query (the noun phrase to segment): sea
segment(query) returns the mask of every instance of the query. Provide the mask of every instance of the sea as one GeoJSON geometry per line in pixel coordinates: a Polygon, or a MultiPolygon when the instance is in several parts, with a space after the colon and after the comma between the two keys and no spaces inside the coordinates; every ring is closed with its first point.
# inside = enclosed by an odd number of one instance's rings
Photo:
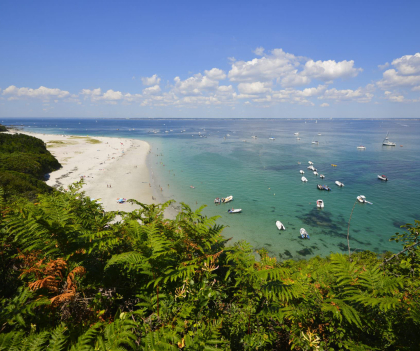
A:
{"type": "Polygon", "coordinates": [[[177,202],[174,206],[179,208],[182,201],[195,210],[204,205],[203,216],[218,216],[217,223],[224,225],[223,235],[233,243],[243,240],[248,242],[257,250],[264,248],[279,260],[308,258],[319,255],[324,257],[335,252],[348,252],[347,237],[348,232],[351,252],[369,250],[380,254],[387,251],[397,252],[401,245],[388,241],[395,233],[404,231],[401,226],[420,218],[420,120],[406,119],[367,120],[347,119],[127,119],[29,118],[3,118],[0,124],[15,125],[27,131],[56,134],[100,136],[140,139],[149,142],[152,148],[148,162],[153,181],[162,201],[173,199],[177,202]],[[215,205],[214,198],[231,196],[234,200],[227,204],[215,205]],[[321,179],[308,169],[310,160],[325,178],[321,179]],[[383,146],[382,142],[389,132],[389,141],[395,142],[397,146],[383,146]],[[310,236],[309,240],[300,238],[299,230],[304,227],[310,236]],[[319,191],[316,184],[328,185],[332,191],[319,191]],[[370,203],[359,203],[355,198],[363,194],[370,203]],[[279,219],[287,230],[279,231],[275,224],[279,219]],[[317,199],[322,199],[326,207],[319,209],[316,205],[317,199]],[[242,209],[241,213],[233,214],[227,213],[230,208],[242,209]],[[308,182],[302,182],[300,170],[304,171],[308,182]],[[377,176],[385,174],[389,181],[380,181],[377,176]],[[337,187],[336,180],[344,183],[345,187],[337,187]],[[360,145],[366,146],[364,150],[358,149],[360,145]]]}

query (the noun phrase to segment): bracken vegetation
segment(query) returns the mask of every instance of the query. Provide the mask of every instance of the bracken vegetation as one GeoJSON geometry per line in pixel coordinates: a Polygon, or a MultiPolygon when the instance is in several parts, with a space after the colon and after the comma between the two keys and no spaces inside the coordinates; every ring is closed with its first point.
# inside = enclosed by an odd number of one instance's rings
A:
{"type": "Polygon", "coordinates": [[[11,201],[18,197],[25,197],[32,200],[36,199],[37,194],[51,192],[52,188],[48,186],[43,182],[45,174],[49,173],[60,168],[60,164],[50,153],[47,149],[43,141],[34,137],[22,134],[10,134],[0,133],[0,184],[6,196],[7,201],[11,201]]]}
{"type": "Polygon", "coordinates": [[[380,259],[373,252],[363,252],[351,255],[333,254],[325,258],[316,257],[306,261],[278,261],[263,250],[259,251],[257,260],[251,246],[245,242],[226,245],[229,241],[222,236],[223,227],[217,224],[217,219],[203,216],[200,209],[193,211],[185,204],[175,220],[165,219],[163,213],[169,202],[162,205],[146,205],[130,200],[141,208],[130,212],[104,212],[101,205],[90,200],[81,190],[82,184],[74,184],[68,191],[39,195],[36,204],[24,199],[9,203],[4,202],[4,192],[0,191],[0,350],[342,350],[418,350],[420,343],[420,286],[419,275],[420,253],[418,246],[420,222],[410,225],[391,239],[402,243],[402,251],[395,255],[389,254],[380,259]]]}

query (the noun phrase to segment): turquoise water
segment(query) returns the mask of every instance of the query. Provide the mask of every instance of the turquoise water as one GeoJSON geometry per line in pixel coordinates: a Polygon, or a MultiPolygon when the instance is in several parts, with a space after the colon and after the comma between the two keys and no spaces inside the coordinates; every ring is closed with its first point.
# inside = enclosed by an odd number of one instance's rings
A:
{"type": "Polygon", "coordinates": [[[358,195],[363,194],[373,205],[356,203],[350,227],[350,243],[352,250],[371,250],[379,253],[387,250],[396,251],[399,246],[388,241],[390,236],[401,230],[400,225],[420,218],[418,181],[420,177],[420,122],[416,120],[335,120],[302,120],[119,120],[33,119],[6,120],[5,122],[22,124],[33,131],[66,134],[82,134],[139,138],[148,141],[152,146],[152,157],[149,161],[157,184],[163,188],[162,196],[167,199],[171,198],[188,203],[194,209],[205,203],[204,215],[220,215],[220,223],[228,225],[223,234],[236,240],[245,239],[256,248],[265,248],[270,252],[283,258],[298,258],[347,251],[347,227],[350,213],[358,195]],[[214,198],[234,195],[234,201],[229,204],[213,205],[214,198]],[[319,179],[307,169],[309,159],[324,176],[324,180],[319,179]],[[391,140],[397,143],[397,147],[382,147],[382,141],[389,130],[391,140]],[[303,226],[311,236],[311,240],[300,240],[299,230],[303,226]],[[319,191],[315,184],[328,184],[332,192],[319,191]],[[276,220],[282,221],[287,230],[279,232],[275,225],[276,220]],[[324,199],[325,209],[316,209],[316,199],[324,199]],[[227,210],[233,207],[242,209],[242,214],[228,214],[227,210]],[[384,182],[377,179],[377,174],[386,174],[390,181],[384,182]],[[304,170],[308,183],[301,182],[300,169],[304,170]],[[334,183],[337,179],[346,186],[340,189],[334,183]],[[355,148],[362,143],[367,149],[362,151],[355,148]],[[319,140],[319,145],[312,144],[312,140],[319,140]],[[300,141],[296,139],[295,132],[299,132],[300,141]]]}

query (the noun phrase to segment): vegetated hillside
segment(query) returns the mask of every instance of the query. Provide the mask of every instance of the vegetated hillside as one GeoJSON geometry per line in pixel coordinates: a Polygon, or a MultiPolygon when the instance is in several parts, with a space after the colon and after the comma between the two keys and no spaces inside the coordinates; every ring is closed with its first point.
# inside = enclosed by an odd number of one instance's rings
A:
{"type": "Polygon", "coordinates": [[[58,169],[62,166],[47,149],[43,141],[34,137],[22,134],[10,134],[0,133],[0,185],[3,189],[7,200],[10,201],[17,196],[23,196],[33,200],[35,199],[37,194],[52,191],[52,188],[46,185],[43,181],[45,174],[58,169]]]}
{"type": "Polygon", "coordinates": [[[355,350],[418,350],[420,341],[420,251],[418,247],[420,221],[392,239],[402,242],[402,252],[397,255],[387,254],[383,259],[368,251],[349,255],[333,254],[326,258],[315,257],[307,261],[278,261],[263,250],[259,251],[260,260],[256,260],[252,247],[244,241],[228,246],[216,217],[210,218],[201,215],[201,209],[194,212],[186,205],[174,221],[163,218],[164,205],[141,205],[141,209],[130,212],[104,212],[101,206],[84,195],[76,185],[68,191],[41,195],[36,204],[23,200],[7,205],[0,197],[0,349],[63,350],[355,350]]]}
{"type": "Polygon", "coordinates": [[[6,127],[5,126],[0,124],[0,132],[4,132],[8,131],[6,127]]]}

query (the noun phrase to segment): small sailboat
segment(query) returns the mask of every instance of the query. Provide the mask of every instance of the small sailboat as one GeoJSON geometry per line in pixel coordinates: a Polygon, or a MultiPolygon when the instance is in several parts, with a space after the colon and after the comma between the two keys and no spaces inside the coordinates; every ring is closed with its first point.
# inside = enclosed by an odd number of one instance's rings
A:
{"type": "Polygon", "coordinates": [[[316,202],[318,208],[324,208],[324,203],[322,199],[318,199],[316,202]]]}
{"type": "Polygon", "coordinates": [[[232,195],[225,198],[222,198],[222,203],[227,203],[233,200],[233,196],[232,195]]]}
{"type": "Polygon", "coordinates": [[[389,132],[388,132],[384,140],[383,141],[382,145],[385,146],[395,146],[397,145],[393,142],[389,141],[388,135],[389,137],[389,132]]]}
{"type": "Polygon", "coordinates": [[[300,174],[304,174],[304,171],[302,170],[300,170],[300,174]]]}
{"type": "Polygon", "coordinates": [[[233,209],[230,209],[226,212],[231,213],[241,213],[242,211],[242,209],[237,209],[231,208],[233,209]]]}
{"type": "Polygon", "coordinates": [[[302,179],[301,177],[302,182],[308,182],[307,178],[303,176],[302,179]]]}
{"type": "Polygon", "coordinates": [[[335,184],[340,187],[344,187],[344,184],[343,183],[339,181],[335,181],[335,184]]]}
{"type": "Polygon", "coordinates": [[[276,227],[280,230],[285,230],[285,226],[281,223],[283,222],[277,221],[276,222],[276,227]]]}
{"type": "Polygon", "coordinates": [[[305,229],[303,228],[300,229],[300,234],[302,239],[310,239],[309,235],[305,229]]]}
{"type": "Polygon", "coordinates": [[[321,174],[320,177],[322,179],[326,178],[325,177],[325,175],[321,174]]]}
{"type": "Polygon", "coordinates": [[[384,175],[378,175],[378,177],[377,175],[378,179],[385,181],[388,181],[388,178],[384,175]]]}

